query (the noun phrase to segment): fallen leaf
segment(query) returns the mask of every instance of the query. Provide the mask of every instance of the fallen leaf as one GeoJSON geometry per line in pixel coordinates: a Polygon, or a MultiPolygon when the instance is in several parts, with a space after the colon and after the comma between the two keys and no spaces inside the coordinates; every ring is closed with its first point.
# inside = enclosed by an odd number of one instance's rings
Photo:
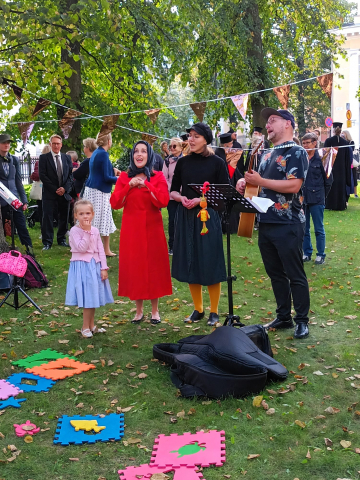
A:
{"type": "Polygon", "coordinates": [[[30,435],[28,435],[24,437],[25,444],[26,443],[32,443],[33,441],[33,437],[30,435]]]}
{"type": "Polygon", "coordinates": [[[324,438],[325,444],[327,447],[331,447],[333,444],[332,440],[328,438],[324,438]]]}
{"type": "Polygon", "coordinates": [[[306,427],[306,424],[303,422],[299,420],[295,420],[295,421],[294,423],[302,428],[302,429],[306,427]]]}
{"type": "Polygon", "coordinates": [[[325,375],[320,371],[319,370],[314,372],[313,371],[313,375],[321,376],[325,375]]]}
{"type": "Polygon", "coordinates": [[[309,449],[308,450],[308,451],[306,455],[307,460],[308,459],[311,459],[311,455],[309,449]]]}
{"type": "Polygon", "coordinates": [[[80,355],[84,353],[84,350],[77,350],[73,355],[74,357],[75,355],[75,357],[80,355]]]}
{"type": "Polygon", "coordinates": [[[204,401],[203,400],[202,405],[209,405],[213,402],[211,401],[204,401]]]}
{"type": "Polygon", "coordinates": [[[134,444],[141,443],[141,439],[137,438],[135,438],[131,437],[131,438],[127,440],[128,444],[134,444]]]}
{"type": "Polygon", "coordinates": [[[58,343],[61,344],[65,344],[69,343],[69,340],[58,340],[58,343]]]}
{"type": "Polygon", "coordinates": [[[69,458],[70,461],[79,461],[79,458],[69,458]]]}
{"type": "Polygon", "coordinates": [[[275,409],[273,408],[269,408],[266,412],[267,415],[271,415],[275,414],[275,409]]]}
{"type": "Polygon", "coordinates": [[[139,380],[140,379],[144,379],[148,377],[148,375],[144,373],[142,373],[138,375],[139,380]]]}
{"type": "Polygon", "coordinates": [[[163,473],[157,473],[153,474],[150,478],[150,480],[166,480],[170,478],[169,476],[163,473]]]}
{"type": "Polygon", "coordinates": [[[133,364],[129,363],[127,365],[126,363],[126,368],[131,369],[135,368],[135,366],[133,364]]]}
{"type": "Polygon", "coordinates": [[[262,396],[258,396],[254,397],[253,402],[253,406],[256,407],[260,407],[261,405],[262,399],[263,401],[263,396],[261,395],[262,396]]]}
{"type": "Polygon", "coordinates": [[[351,441],[342,440],[341,439],[340,444],[343,448],[349,448],[351,445],[351,441]]]}
{"type": "Polygon", "coordinates": [[[324,410],[326,413],[332,414],[336,414],[340,412],[340,409],[333,407],[330,406],[328,407],[324,410]]]}
{"type": "Polygon", "coordinates": [[[249,454],[247,457],[248,460],[251,460],[257,458],[261,456],[261,454],[249,454]]]}
{"type": "Polygon", "coordinates": [[[179,412],[175,415],[179,418],[184,418],[185,416],[185,411],[183,410],[179,412]]]}

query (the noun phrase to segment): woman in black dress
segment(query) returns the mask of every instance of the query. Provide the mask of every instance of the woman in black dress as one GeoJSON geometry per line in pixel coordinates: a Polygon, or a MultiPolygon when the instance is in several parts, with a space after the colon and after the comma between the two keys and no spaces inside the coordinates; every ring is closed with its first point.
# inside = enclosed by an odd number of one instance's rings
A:
{"type": "Polygon", "coordinates": [[[175,234],[173,250],[172,276],[179,281],[188,283],[194,304],[194,311],[184,322],[189,323],[202,319],[204,315],[202,292],[202,286],[207,286],[210,297],[210,315],[208,321],[208,325],[214,325],[219,321],[218,310],[221,288],[221,282],[226,281],[226,274],[221,225],[219,214],[208,205],[208,211],[210,218],[207,222],[207,227],[209,231],[206,235],[201,235],[202,223],[197,216],[200,210],[200,197],[188,184],[203,184],[206,180],[211,184],[229,184],[229,176],[225,162],[214,154],[213,150],[207,146],[213,139],[212,132],[208,125],[201,123],[196,123],[189,130],[189,142],[190,154],[178,160],[173,177],[171,189],[171,198],[179,203],[175,226],[175,234]]]}

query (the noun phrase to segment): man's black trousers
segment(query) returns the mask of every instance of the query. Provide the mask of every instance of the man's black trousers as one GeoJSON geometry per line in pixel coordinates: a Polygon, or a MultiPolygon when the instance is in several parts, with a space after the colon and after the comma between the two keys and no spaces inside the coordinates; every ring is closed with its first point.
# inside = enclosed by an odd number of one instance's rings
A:
{"type": "Polygon", "coordinates": [[[296,314],[293,320],[297,323],[303,322],[308,323],[308,315],[310,307],[310,298],[307,278],[304,270],[302,257],[303,253],[302,249],[304,233],[304,224],[282,224],[260,223],[258,243],[264,265],[267,273],[270,278],[277,305],[277,318],[285,321],[291,319],[291,298],[293,299],[293,303],[296,314]]]}
{"type": "Polygon", "coordinates": [[[53,227],[54,212],[57,211],[58,217],[58,224],[57,239],[58,245],[66,240],[66,235],[68,223],[69,206],[69,202],[62,196],[55,195],[54,197],[43,197],[42,202],[42,207],[43,213],[41,229],[42,235],[42,241],[44,245],[52,245],[54,236],[53,227]]]}

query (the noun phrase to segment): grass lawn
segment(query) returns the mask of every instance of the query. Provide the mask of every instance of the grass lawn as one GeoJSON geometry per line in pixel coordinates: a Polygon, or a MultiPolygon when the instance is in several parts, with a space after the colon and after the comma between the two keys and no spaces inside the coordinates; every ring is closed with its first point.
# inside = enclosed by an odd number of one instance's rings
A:
{"type": "MultiPolygon", "coordinates": [[[[301,341],[292,340],[292,331],[269,333],[276,359],[285,365],[290,372],[288,380],[281,384],[269,384],[261,394],[275,413],[269,416],[264,409],[253,406],[253,398],[239,399],[230,398],[220,401],[201,399],[188,400],[177,396],[177,391],[170,381],[169,368],[152,361],[152,344],[163,342],[174,342],[193,333],[211,333],[204,321],[190,326],[183,324],[183,318],[192,312],[191,299],[187,285],[174,281],[174,294],[161,300],[160,307],[163,323],[157,327],[144,322],[138,327],[131,324],[134,305],[125,299],[99,310],[97,318],[108,325],[106,334],[98,335],[89,340],[81,338],[78,332],[82,323],[82,311],[64,306],[65,290],[70,254],[68,250],[55,246],[50,251],[42,252],[38,225],[31,231],[37,258],[43,265],[50,282],[50,288],[28,292],[43,307],[43,315],[36,315],[33,308],[25,307],[16,311],[5,305],[0,311],[0,327],[1,379],[25,370],[12,365],[12,361],[47,348],[52,348],[66,354],[76,354],[79,361],[94,362],[96,369],[58,382],[48,393],[29,393],[19,395],[27,398],[20,409],[8,408],[0,412],[0,480],[117,480],[117,469],[149,462],[155,437],[159,434],[191,432],[201,429],[217,429],[226,431],[226,462],[222,468],[204,468],[203,475],[207,480],[224,479],[274,479],[327,480],[360,479],[360,424],[360,381],[360,236],[358,222],[360,210],[359,200],[352,198],[346,212],[326,212],[327,256],[325,265],[305,264],[311,291],[311,314],[310,337],[301,341]],[[54,446],[53,440],[58,418],[63,414],[72,415],[103,414],[117,411],[119,407],[133,407],[125,416],[125,435],[122,441],[75,446],[54,446]],[[23,423],[29,419],[43,430],[29,443],[15,436],[13,424],[23,423]],[[13,445],[22,452],[11,462],[6,461],[13,456],[7,445],[13,445]],[[251,460],[246,458],[251,454],[261,455],[251,460]],[[171,423],[171,417],[177,417],[177,423],[171,423]],[[146,372],[147,378],[137,377],[146,372]],[[327,446],[323,438],[330,439],[327,446]]],[[[252,241],[232,236],[233,271],[239,276],[234,285],[236,310],[246,324],[264,323],[276,313],[273,294],[260,257],[256,231],[252,241]]],[[[110,280],[115,297],[117,287],[118,259],[110,259],[110,280]]],[[[219,312],[227,313],[227,290],[224,284],[219,312]]],[[[112,249],[118,251],[118,232],[112,236],[112,249]]],[[[116,212],[115,221],[120,228],[122,215],[116,212]]],[[[204,293],[205,304],[209,305],[207,292],[204,293]]],[[[144,309],[150,314],[150,306],[148,302],[144,309]]],[[[164,210],[164,223],[168,216],[164,210]]]]}

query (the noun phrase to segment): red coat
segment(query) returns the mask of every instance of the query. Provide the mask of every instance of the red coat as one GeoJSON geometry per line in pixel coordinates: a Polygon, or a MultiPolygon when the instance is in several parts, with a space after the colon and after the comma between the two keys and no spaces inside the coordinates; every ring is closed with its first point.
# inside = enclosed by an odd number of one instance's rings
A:
{"type": "Polygon", "coordinates": [[[147,188],[141,187],[129,188],[130,179],[126,172],[122,172],[116,184],[115,189],[111,197],[110,202],[113,209],[120,209],[124,206],[120,236],[119,261],[119,282],[118,295],[130,298],[132,300],[150,300],[172,294],[172,289],[168,251],[160,209],[166,207],[169,201],[168,187],[163,172],[154,172],[154,176],[150,177],[150,182],[144,180],[147,188]]]}

